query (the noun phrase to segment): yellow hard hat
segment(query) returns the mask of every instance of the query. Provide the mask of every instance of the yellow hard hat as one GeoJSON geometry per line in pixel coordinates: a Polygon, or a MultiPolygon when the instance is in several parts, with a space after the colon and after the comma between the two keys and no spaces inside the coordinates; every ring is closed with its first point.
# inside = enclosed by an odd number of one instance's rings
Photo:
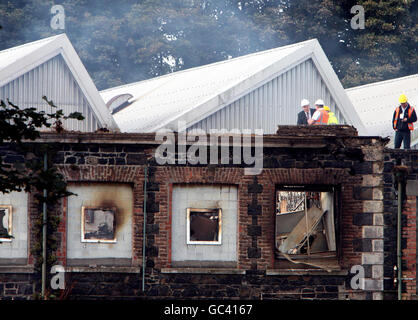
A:
{"type": "Polygon", "coordinates": [[[402,103],[406,103],[407,102],[407,98],[405,94],[401,94],[399,98],[399,102],[402,103]]]}
{"type": "Polygon", "coordinates": [[[324,106],[324,110],[328,111],[329,113],[330,109],[328,106],[327,106],[324,106]]]}

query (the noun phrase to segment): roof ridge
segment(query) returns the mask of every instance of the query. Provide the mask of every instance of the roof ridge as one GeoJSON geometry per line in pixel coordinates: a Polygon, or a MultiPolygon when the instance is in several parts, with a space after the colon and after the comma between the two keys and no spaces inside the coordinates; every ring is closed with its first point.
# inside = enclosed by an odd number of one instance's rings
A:
{"type": "Polygon", "coordinates": [[[385,84],[401,80],[406,80],[404,79],[418,77],[418,74],[412,74],[414,75],[403,76],[405,77],[394,78],[376,82],[374,82],[358,86],[345,89],[347,91],[353,91],[358,89],[362,89],[367,87],[385,84]]]}
{"type": "Polygon", "coordinates": [[[61,36],[66,33],[62,33],[57,35],[45,38],[44,38],[20,45],[16,46],[6,49],[0,51],[0,55],[2,53],[8,52],[19,49],[23,47],[24,47],[45,42],[48,40],[52,40],[53,38],[57,38],[61,36]]]}
{"type": "Polygon", "coordinates": [[[113,90],[131,86],[135,85],[139,83],[149,82],[161,79],[167,77],[167,78],[175,74],[184,73],[204,68],[229,62],[235,60],[252,57],[259,55],[281,50],[302,45],[311,42],[318,40],[315,38],[304,41],[283,46],[261,51],[256,52],[225,60],[223,60],[207,64],[178,71],[152,78],[138,81],[106,89],[100,91],[98,92],[102,93],[113,90]]]}

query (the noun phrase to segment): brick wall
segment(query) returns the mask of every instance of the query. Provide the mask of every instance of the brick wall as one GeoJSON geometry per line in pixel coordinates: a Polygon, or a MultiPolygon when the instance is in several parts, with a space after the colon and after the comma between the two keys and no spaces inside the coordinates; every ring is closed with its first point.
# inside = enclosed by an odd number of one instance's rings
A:
{"type": "MultiPolygon", "coordinates": [[[[153,158],[155,145],[144,142],[143,136],[110,135],[104,138],[92,135],[68,134],[70,142],[64,142],[53,160],[69,182],[97,182],[128,183],[132,185],[134,198],[133,209],[132,266],[125,268],[72,268],[67,274],[68,283],[73,286],[70,297],[74,299],[100,298],[191,298],[298,299],[383,299],[382,291],[387,289],[387,281],[383,284],[393,260],[393,197],[391,166],[394,156],[384,151],[384,143],[381,139],[357,137],[353,134],[329,135],[317,134],[310,138],[294,136],[285,130],[278,136],[267,136],[264,151],[264,168],[261,174],[256,176],[244,175],[244,169],[239,165],[158,165],[153,158]],[[234,185],[238,187],[238,245],[237,268],[196,268],[191,269],[174,268],[171,261],[172,239],[171,194],[175,184],[234,185]],[[307,270],[291,271],[278,269],[274,254],[275,198],[276,186],[285,184],[298,185],[326,185],[335,187],[339,196],[339,209],[338,260],[341,270],[329,273],[323,270],[307,270]],[[142,292],[142,276],[143,213],[145,168],[148,164],[147,183],[146,220],[145,292],[142,292]],[[354,265],[363,265],[365,272],[365,290],[353,290],[350,286],[350,268],[354,265]]],[[[59,241],[57,252],[58,261],[65,265],[67,239],[64,231],[67,219],[64,198],[61,210],[61,223],[57,234],[59,241]]],[[[412,270],[413,233],[413,202],[408,202],[410,218],[408,235],[410,240],[409,247],[405,247],[406,261],[411,264],[408,268],[412,270]]],[[[30,205],[32,216],[39,209],[34,205],[30,205]]],[[[409,292],[415,290],[410,282],[409,292]]],[[[58,140],[54,135],[46,139],[58,140]]],[[[35,257],[30,256],[30,265],[35,257]]]]}
{"type": "Polygon", "coordinates": [[[34,292],[34,278],[30,274],[6,273],[0,273],[0,300],[26,300],[29,298],[31,298],[34,292]]]}
{"type": "MultiPolygon", "coordinates": [[[[244,176],[242,168],[231,166],[190,167],[186,166],[156,166],[151,162],[148,170],[147,191],[147,228],[145,290],[144,296],[157,298],[173,296],[178,298],[197,297],[240,297],[243,288],[249,298],[329,298],[338,299],[345,295],[351,298],[380,298],[372,294],[381,291],[376,267],[382,264],[380,253],[373,250],[378,246],[374,240],[381,239],[379,215],[381,208],[376,198],[378,193],[374,187],[362,182],[364,175],[369,174],[378,182],[379,158],[367,150],[366,143],[355,141],[352,145],[349,153],[339,150],[331,154],[328,147],[314,152],[310,149],[299,148],[279,150],[273,148],[265,149],[265,168],[259,176],[244,176]],[[303,275],[275,274],[274,233],[275,189],[278,184],[337,185],[341,187],[342,217],[340,259],[340,264],[345,272],[338,275],[327,275],[325,271],[313,276],[307,272],[303,275]],[[239,210],[238,269],[244,273],[236,274],[230,270],[215,276],[208,270],[198,270],[196,274],[184,274],[182,270],[172,268],[170,259],[171,245],[171,230],[170,193],[174,184],[233,184],[239,186],[239,210]],[[350,277],[347,271],[351,265],[366,264],[369,293],[352,291],[348,285],[350,277]],[[355,187],[369,187],[370,195],[355,196],[355,187]],[[362,238],[363,242],[359,246],[357,240],[362,238]]],[[[137,187],[143,184],[144,175],[143,166],[147,154],[153,154],[150,150],[144,151],[142,146],[108,146],[85,146],[83,152],[79,146],[67,146],[63,158],[65,163],[77,164],[78,168],[63,166],[63,171],[70,181],[127,181],[123,177],[130,176],[130,180],[135,181],[137,187]],[[96,165],[88,165],[81,159],[87,159],[96,165]]],[[[138,256],[142,256],[142,237],[138,236],[134,246],[138,256]]],[[[136,189],[135,206],[141,207],[144,198],[136,189]]],[[[143,221],[140,214],[134,224],[141,235],[143,221]]]]}
{"type": "Polygon", "coordinates": [[[416,227],[417,211],[416,198],[418,195],[417,187],[413,187],[418,183],[418,151],[414,150],[385,150],[384,156],[385,158],[383,175],[384,181],[384,240],[384,255],[385,299],[398,299],[398,287],[394,282],[394,275],[397,276],[394,272],[394,268],[397,264],[397,223],[398,201],[397,194],[398,186],[393,176],[393,171],[396,166],[400,165],[404,165],[408,167],[408,172],[405,183],[402,188],[403,195],[402,200],[401,218],[402,228],[401,244],[402,258],[402,299],[411,300],[417,300],[416,283],[416,271],[417,253],[416,249],[417,237],[416,227]]]}
{"type": "Polygon", "coordinates": [[[402,250],[403,274],[403,282],[404,292],[402,295],[402,299],[410,300],[415,299],[416,293],[416,270],[417,256],[416,239],[417,231],[416,227],[417,209],[417,197],[415,196],[407,196],[405,206],[403,212],[405,223],[402,229],[402,236],[405,240],[405,246],[402,250]]]}

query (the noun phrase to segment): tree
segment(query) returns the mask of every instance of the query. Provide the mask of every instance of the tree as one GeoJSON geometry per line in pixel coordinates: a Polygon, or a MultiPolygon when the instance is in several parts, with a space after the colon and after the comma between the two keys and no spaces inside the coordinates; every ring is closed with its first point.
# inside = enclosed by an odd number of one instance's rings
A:
{"type": "Polygon", "coordinates": [[[345,61],[351,61],[353,57],[353,53],[351,47],[352,30],[350,28],[350,9],[355,1],[315,0],[300,0],[296,1],[288,0],[255,0],[246,2],[246,10],[252,12],[253,16],[257,24],[262,25],[273,30],[280,40],[280,44],[283,45],[294,43],[316,38],[320,43],[338,76],[342,79],[345,74],[345,61]]]}
{"type": "Polygon", "coordinates": [[[66,183],[64,178],[53,166],[49,166],[45,171],[44,167],[43,154],[53,151],[53,146],[45,145],[34,147],[26,142],[35,140],[40,137],[40,129],[44,127],[54,127],[56,131],[60,132],[63,130],[62,125],[62,120],[69,119],[83,120],[84,118],[79,112],[75,112],[65,117],[61,109],[57,109],[52,101],[48,101],[46,97],[42,97],[51,107],[55,109],[55,112],[48,113],[32,108],[21,109],[9,101],[0,101],[0,193],[8,193],[14,191],[34,191],[38,200],[51,204],[55,203],[58,199],[73,194],[66,190],[66,183]],[[46,199],[41,195],[43,190],[48,190],[46,199]]]}
{"type": "Polygon", "coordinates": [[[418,0],[207,0],[121,0],[116,2],[109,0],[64,0],[60,2],[65,9],[65,30],[52,30],[49,25],[51,17],[50,9],[53,4],[51,0],[18,0],[0,3],[0,23],[3,27],[0,33],[0,50],[64,32],[68,35],[99,90],[149,78],[242,55],[314,38],[318,39],[336,72],[345,87],[417,73],[418,66],[417,37],[418,0]],[[353,15],[350,10],[355,5],[361,5],[365,8],[366,28],[353,30],[350,25],[353,15]]]}
{"type": "Polygon", "coordinates": [[[354,53],[356,57],[350,64],[348,62],[343,81],[347,86],[351,86],[414,74],[418,72],[417,61],[418,63],[418,55],[416,43],[418,39],[417,30],[418,3],[414,0],[410,1],[400,0],[370,1],[362,0],[357,3],[363,6],[366,14],[365,25],[365,29],[353,32],[353,43],[354,53]]]}
{"type": "Polygon", "coordinates": [[[99,90],[123,84],[146,79],[185,69],[215,62],[265,49],[274,47],[272,30],[261,30],[233,1],[223,0],[175,0],[171,1],[153,0],[124,0],[116,2],[108,0],[93,1],[77,0],[65,0],[61,3],[65,10],[65,30],[54,30],[49,27],[51,2],[47,0],[31,0],[0,4],[0,15],[7,26],[0,36],[0,50],[64,32],[68,36],[99,90]]]}
{"type": "MultiPolygon", "coordinates": [[[[53,128],[58,132],[63,132],[62,120],[69,119],[83,120],[84,118],[80,112],[74,112],[65,117],[62,110],[57,108],[54,103],[44,96],[43,99],[50,105],[53,112],[48,113],[31,108],[22,109],[8,100],[7,102],[0,100],[0,192],[5,193],[24,190],[33,193],[38,201],[38,208],[42,202],[48,207],[53,207],[61,197],[74,195],[66,189],[67,185],[64,176],[57,171],[55,167],[51,165],[51,157],[47,156],[55,152],[55,145],[43,144],[34,146],[27,141],[33,141],[40,137],[40,128],[53,128]],[[49,164],[45,167],[45,159],[49,164]]],[[[57,240],[54,235],[58,227],[60,217],[56,214],[46,216],[46,258],[45,262],[42,255],[44,244],[41,240],[43,232],[43,212],[41,211],[32,228],[37,240],[31,250],[35,257],[35,270],[40,273],[43,262],[47,268],[56,262],[55,252],[57,240]]],[[[0,237],[10,237],[5,230],[0,230],[0,237]]],[[[44,293],[44,300],[48,294],[44,293]]]]}
{"type": "MultiPolygon", "coordinates": [[[[0,102],[0,145],[3,149],[3,156],[0,157],[0,193],[6,193],[25,190],[26,192],[35,191],[37,199],[45,202],[49,204],[55,203],[58,199],[73,194],[66,190],[66,183],[63,176],[51,165],[45,171],[44,167],[43,158],[40,153],[47,153],[51,150],[51,146],[45,145],[35,148],[25,145],[25,140],[36,140],[40,135],[39,129],[43,127],[50,127],[54,126],[55,130],[59,132],[63,130],[61,120],[70,119],[84,120],[84,118],[79,112],[75,112],[65,117],[61,109],[51,113],[46,113],[35,108],[31,108],[21,109],[8,100],[6,104],[2,99],[0,102]],[[48,190],[46,199],[40,194],[43,190],[48,190]],[[5,142],[9,145],[2,147],[5,142]]],[[[52,101],[48,101],[46,97],[42,98],[53,108],[57,108],[52,101]]],[[[8,235],[0,234],[0,236],[8,237],[8,235]]]]}

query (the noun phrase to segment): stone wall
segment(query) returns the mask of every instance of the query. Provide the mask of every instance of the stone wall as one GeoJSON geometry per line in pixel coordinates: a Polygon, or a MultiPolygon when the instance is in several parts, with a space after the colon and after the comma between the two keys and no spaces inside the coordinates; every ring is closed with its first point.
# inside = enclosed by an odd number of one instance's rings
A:
{"type": "Polygon", "coordinates": [[[393,281],[395,273],[394,268],[397,264],[397,235],[398,187],[393,175],[393,171],[396,166],[405,165],[408,169],[405,183],[402,186],[402,212],[401,216],[402,230],[401,244],[402,262],[402,299],[412,300],[417,300],[416,283],[416,274],[417,252],[416,248],[417,238],[417,217],[418,209],[417,205],[418,187],[418,150],[385,150],[384,155],[385,158],[383,175],[384,181],[384,193],[383,197],[384,211],[384,275],[386,279],[384,284],[385,292],[385,299],[397,299],[398,291],[397,284],[393,281]]]}
{"type": "MultiPolygon", "coordinates": [[[[87,134],[43,135],[40,142],[59,141],[59,150],[54,157],[54,162],[70,183],[119,183],[131,185],[133,197],[132,236],[132,259],[130,265],[123,266],[101,265],[83,266],[67,265],[68,236],[66,227],[68,223],[67,199],[63,199],[60,213],[62,217],[57,235],[58,239],[57,259],[66,268],[67,285],[72,288],[69,297],[73,299],[103,298],[150,299],[172,298],[183,299],[197,298],[254,299],[382,299],[388,288],[389,269],[393,268],[394,200],[390,169],[396,153],[384,149],[386,140],[372,137],[359,137],[349,128],[338,126],[334,131],[324,128],[296,134],[287,127],[279,128],[278,134],[264,136],[264,170],[257,176],[245,175],[243,166],[232,164],[202,165],[158,165],[153,157],[156,145],[153,135],[87,134]],[[176,185],[236,186],[238,190],[237,266],[174,266],[172,259],[172,192],[176,185]],[[337,212],[337,268],[330,271],[295,264],[290,268],[281,268],[274,253],[276,193],[277,186],[288,185],[332,186],[338,195],[337,212]],[[365,273],[364,290],[351,288],[351,267],[355,265],[363,266],[365,273]],[[145,258],[143,257],[144,187],[146,165],[147,169],[145,258]],[[145,275],[141,274],[143,258],[145,262],[145,275]]],[[[410,241],[405,253],[411,254],[414,249],[413,201],[410,197],[406,212],[410,214],[407,231],[410,241]]],[[[409,159],[407,165],[416,169],[414,152],[403,152],[409,159]]],[[[405,260],[413,273],[416,254],[405,260]]],[[[29,255],[29,268],[37,257],[29,255]]],[[[36,208],[30,204],[31,217],[36,208]]],[[[408,292],[415,290],[411,281],[408,292]]]]}

